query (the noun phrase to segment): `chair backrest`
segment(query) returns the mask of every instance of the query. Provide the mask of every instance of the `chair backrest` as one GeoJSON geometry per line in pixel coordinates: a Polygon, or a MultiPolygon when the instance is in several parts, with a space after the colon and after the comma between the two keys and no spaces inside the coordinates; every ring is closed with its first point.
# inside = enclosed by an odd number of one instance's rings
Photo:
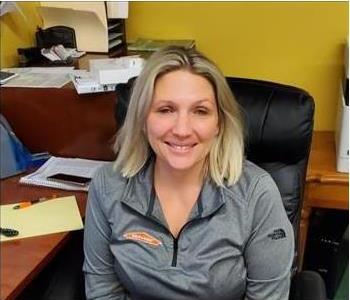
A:
{"type": "MultiPolygon", "coordinates": [[[[272,176],[278,187],[288,216],[294,228],[296,246],[298,250],[299,221],[300,221],[307,166],[310,151],[313,128],[314,104],[312,96],[305,91],[295,87],[271,82],[251,79],[227,77],[227,81],[242,109],[245,122],[245,141],[247,158],[264,169],[272,176]]],[[[293,271],[296,271],[298,257],[296,250],[293,271]]]]}
{"type": "MultiPolygon", "coordinates": [[[[298,249],[299,224],[300,220],[307,165],[310,151],[313,128],[314,104],[313,98],[305,91],[295,87],[266,81],[240,78],[226,77],[227,81],[234,95],[241,106],[245,124],[245,150],[247,158],[264,169],[272,176],[278,187],[288,216],[294,228],[296,247],[298,249]]],[[[116,88],[117,98],[115,114],[118,128],[123,124],[129,101],[129,96],[134,78],[126,84],[119,84],[116,88]]],[[[298,257],[296,250],[293,271],[296,271],[298,257]]]]}

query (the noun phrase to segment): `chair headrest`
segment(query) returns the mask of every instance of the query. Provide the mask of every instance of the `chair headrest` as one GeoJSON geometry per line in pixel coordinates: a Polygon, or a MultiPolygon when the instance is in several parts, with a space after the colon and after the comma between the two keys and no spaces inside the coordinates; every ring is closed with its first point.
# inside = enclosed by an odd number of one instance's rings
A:
{"type": "Polygon", "coordinates": [[[295,87],[271,82],[250,79],[227,77],[227,81],[232,91],[242,108],[245,123],[246,153],[249,159],[257,163],[279,161],[288,164],[294,163],[308,156],[313,127],[314,102],[312,96],[305,91],[295,87]]]}

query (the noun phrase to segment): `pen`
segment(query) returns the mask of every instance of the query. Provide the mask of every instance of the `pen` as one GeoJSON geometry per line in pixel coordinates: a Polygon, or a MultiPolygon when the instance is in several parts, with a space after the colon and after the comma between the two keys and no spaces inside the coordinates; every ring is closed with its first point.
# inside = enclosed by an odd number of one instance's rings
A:
{"type": "Polygon", "coordinates": [[[29,201],[24,201],[14,206],[13,209],[20,209],[25,208],[38,203],[46,201],[52,199],[57,198],[57,194],[56,196],[55,194],[50,197],[41,197],[37,199],[29,201]]]}

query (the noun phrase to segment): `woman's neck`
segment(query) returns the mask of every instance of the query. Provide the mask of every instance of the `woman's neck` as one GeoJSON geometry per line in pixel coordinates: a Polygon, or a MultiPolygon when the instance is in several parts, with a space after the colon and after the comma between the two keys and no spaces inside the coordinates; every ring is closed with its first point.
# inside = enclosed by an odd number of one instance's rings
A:
{"type": "Polygon", "coordinates": [[[155,182],[162,184],[164,186],[173,187],[179,190],[179,187],[186,188],[186,186],[201,186],[203,182],[203,178],[204,174],[203,169],[203,164],[199,164],[195,166],[189,170],[174,170],[173,168],[169,168],[164,164],[160,163],[156,158],[154,169],[154,178],[155,182]]]}

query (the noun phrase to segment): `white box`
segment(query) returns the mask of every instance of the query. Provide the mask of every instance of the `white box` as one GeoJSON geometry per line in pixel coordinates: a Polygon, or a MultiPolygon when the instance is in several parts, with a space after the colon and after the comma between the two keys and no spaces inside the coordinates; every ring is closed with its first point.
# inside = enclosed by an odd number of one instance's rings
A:
{"type": "Polygon", "coordinates": [[[110,18],[116,18],[127,19],[128,17],[128,1],[106,1],[107,17],[110,18]]]}
{"type": "Polygon", "coordinates": [[[73,83],[78,94],[98,93],[103,92],[115,91],[116,85],[118,84],[106,84],[102,85],[97,82],[92,78],[90,73],[84,70],[79,70],[79,74],[70,74],[70,77],[73,83]]]}
{"type": "Polygon", "coordinates": [[[112,59],[94,59],[89,61],[89,66],[92,77],[100,84],[106,84],[127,83],[130,78],[135,77],[139,75],[143,67],[144,63],[144,59],[137,57],[131,56],[129,57],[124,57],[112,59]]]}
{"type": "Polygon", "coordinates": [[[341,94],[339,103],[338,108],[337,119],[337,123],[335,135],[336,148],[337,170],[338,172],[342,172],[349,173],[349,106],[345,102],[344,93],[342,88],[341,90],[341,94]]]}

